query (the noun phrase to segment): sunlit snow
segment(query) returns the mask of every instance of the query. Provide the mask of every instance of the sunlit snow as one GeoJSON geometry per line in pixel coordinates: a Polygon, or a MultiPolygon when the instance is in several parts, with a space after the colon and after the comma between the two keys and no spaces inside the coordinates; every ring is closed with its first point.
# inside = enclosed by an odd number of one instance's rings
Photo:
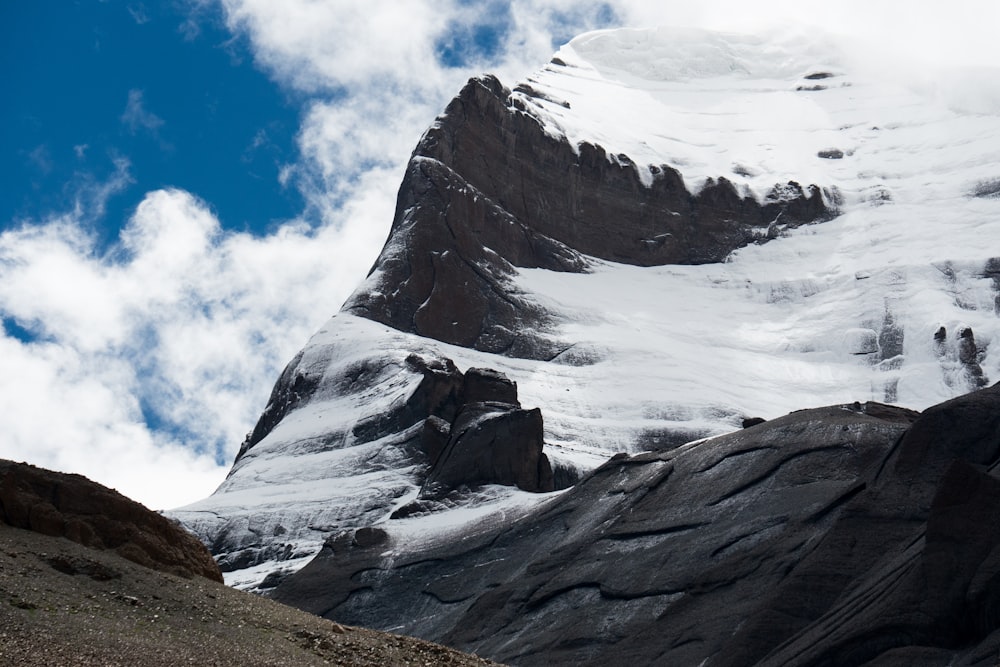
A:
{"type": "MultiPolygon", "coordinates": [[[[678,168],[691,190],[722,176],[756,197],[789,180],[824,187],[842,214],[830,221],[786,231],[780,239],[738,250],[723,264],[642,268],[596,261],[588,275],[521,269],[517,285],[552,313],[558,325],[553,334],[568,350],[551,363],[499,357],[412,336],[345,314],[336,315],[310,342],[305,357],[332,378],[353,359],[379,357],[388,360],[380,386],[369,393],[322,397],[291,414],[246,457],[214,496],[173,513],[200,532],[241,521],[253,535],[282,534],[310,554],[334,530],[376,524],[403,541],[482,522],[493,512],[528,512],[540,498],[523,492],[499,493],[495,502],[432,520],[388,520],[389,513],[416,494],[413,469],[393,466],[393,438],[357,445],[349,435],[359,419],[385,410],[420,380],[402,361],[411,351],[452,358],[462,371],[475,365],[499,369],[517,382],[522,405],[543,409],[548,456],[589,471],[618,451],[630,452],[738,429],[743,416],[772,418],[799,408],[856,401],[887,401],[919,410],[974,388],[975,380],[959,360],[959,332],[972,328],[986,381],[1000,380],[997,286],[986,268],[1000,234],[1000,199],[988,186],[1000,181],[1000,112],[966,112],[868,68],[855,74],[849,59],[823,40],[779,39],[664,29],[601,31],[576,38],[528,81],[535,93],[516,93],[552,135],[601,144],[610,155],[626,154],[647,183],[654,177],[649,164],[678,168]]],[[[230,577],[237,585],[251,586],[282,562],[230,577]]]]}

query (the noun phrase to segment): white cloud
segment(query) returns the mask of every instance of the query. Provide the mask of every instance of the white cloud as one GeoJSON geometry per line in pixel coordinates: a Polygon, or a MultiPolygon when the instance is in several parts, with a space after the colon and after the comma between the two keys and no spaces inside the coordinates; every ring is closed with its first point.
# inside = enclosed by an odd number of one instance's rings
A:
{"type": "Polygon", "coordinates": [[[406,79],[413,73],[412,86],[419,87],[434,84],[427,80],[439,75],[432,59],[435,39],[444,29],[456,3],[448,0],[408,0],[404,6],[395,0],[374,0],[364,3],[349,0],[273,2],[269,0],[221,0],[231,30],[248,33],[254,46],[258,62],[272,71],[279,79],[307,92],[355,86],[367,88],[379,82],[406,79]]]}
{"type": "Polygon", "coordinates": [[[224,232],[205,204],[183,191],[167,190],[148,193],[123,232],[121,243],[106,254],[96,254],[94,239],[83,232],[83,221],[71,215],[0,234],[0,304],[4,314],[39,334],[39,341],[27,344],[9,337],[0,338],[6,381],[0,384],[0,398],[10,422],[0,445],[0,456],[85,474],[155,507],[171,507],[203,497],[220,482],[242,439],[259,414],[281,367],[335,308],[370,265],[391,214],[391,192],[377,179],[363,181],[341,225],[336,220],[316,231],[292,222],[266,238],[224,232]]]}

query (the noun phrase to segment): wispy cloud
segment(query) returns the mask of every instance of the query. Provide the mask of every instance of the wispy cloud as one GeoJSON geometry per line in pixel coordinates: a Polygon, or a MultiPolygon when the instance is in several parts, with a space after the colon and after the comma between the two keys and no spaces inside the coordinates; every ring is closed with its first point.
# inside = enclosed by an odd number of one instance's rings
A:
{"type": "Polygon", "coordinates": [[[131,162],[125,157],[118,155],[112,155],[111,160],[113,171],[107,178],[100,180],[87,173],[78,173],[75,188],[73,213],[74,219],[94,225],[104,217],[108,201],[113,197],[123,192],[135,182],[130,172],[131,162]]]}
{"type": "Polygon", "coordinates": [[[149,23],[151,19],[146,8],[143,3],[135,3],[127,5],[127,10],[132,18],[137,24],[142,25],[149,23]]]}
{"type": "Polygon", "coordinates": [[[125,110],[120,117],[121,121],[132,134],[136,134],[139,130],[145,130],[155,135],[164,122],[160,117],[146,109],[144,105],[144,92],[139,89],[131,89],[128,94],[125,110]]]}
{"type": "Polygon", "coordinates": [[[47,174],[51,172],[53,168],[53,163],[51,153],[47,145],[42,144],[36,147],[27,153],[28,163],[37,170],[43,174],[47,174]]]}

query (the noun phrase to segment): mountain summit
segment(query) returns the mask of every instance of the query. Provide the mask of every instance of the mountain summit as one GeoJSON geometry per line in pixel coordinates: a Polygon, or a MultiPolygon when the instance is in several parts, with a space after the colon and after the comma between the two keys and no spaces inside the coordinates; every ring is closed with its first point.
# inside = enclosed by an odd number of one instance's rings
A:
{"type": "MultiPolygon", "coordinates": [[[[563,491],[619,453],[671,459],[668,452],[715,451],[718,441],[700,439],[735,431],[749,418],[771,419],[803,407],[892,403],[919,410],[983,386],[1000,375],[995,340],[1000,333],[1000,258],[991,255],[1000,207],[1000,116],[954,110],[875,72],[856,73],[843,55],[816,38],[773,39],[672,29],[599,31],[575,38],[534,75],[509,89],[492,75],[472,79],[420,139],[404,174],[390,236],[370,275],[282,372],[262,417],[244,443],[227,479],[211,497],[171,513],[207,542],[233,586],[269,590],[317,554],[364,548],[367,568],[469,535],[491,535],[574,494],[563,491]]],[[[819,471],[848,467],[816,508],[865,483],[868,464],[851,460],[820,465],[819,471]]],[[[840,425],[897,437],[909,419],[880,415],[840,425]]],[[[632,600],[634,591],[600,585],[600,595],[632,600]]],[[[772,530],[775,509],[762,506],[759,531],[772,530]]],[[[442,589],[429,593],[442,602],[473,599],[442,589]]],[[[732,551],[727,532],[707,561],[732,551]]],[[[421,627],[423,635],[458,637],[451,629],[421,627]]],[[[555,589],[529,600],[535,607],[560,597],[555,589]]]]}

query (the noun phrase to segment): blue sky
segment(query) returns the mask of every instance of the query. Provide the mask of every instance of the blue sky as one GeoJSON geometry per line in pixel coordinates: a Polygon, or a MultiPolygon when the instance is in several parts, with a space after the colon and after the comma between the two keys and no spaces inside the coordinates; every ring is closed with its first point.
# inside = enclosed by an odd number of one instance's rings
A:
{"type": "Polygon", "coordinates": [[[1000,13],[994,2],[959,0],[949,3],[775,0],[766,4],[727,0],[652,3],[647,0],[199,0],[9,0],[0,6],[0,408],[5,416],[0,456],[84,474],[157,508],[172,507],[204,497],[222,481],[245,433],[252,428],[281,369],[363,279],[386,238],[405,161],[423,131],[469,77],[490,70],[510,86],[549,60],[558,45],[584,30],[622,25],[651,26],[666,23],[742,31],[792,23],[813,25],[892,50],[912,72],[929,77],[926,64],[1000,65],[1000,44],[991,35],[1000,13]]]}
{"type": "MultiPolygon", "coordinates": [[[[302,199],[295,187],[279,185],[279,170],[294,161],[300,102],[292,90],[282,90],[254,65],[247,40],[226,31],[220,8],[208,6],[192,13],[190,6],[168,3],[82,0],[73,2],[18,1],[3,3],[2,79],[5,101],[0,110],[0,178],[6,185],[0,192],[0,220],[5,227],[73,207],[90,184],[108,181],[121,171],[128,175],[120,189],[106,201],[106,212],[92,217],[104,246],[114,242],[127,217],[147,191],[169,186],[185,189],[210,203],[225,227],[265,233],[278,221],[292,218],[302,210],[302,199]]],[[[85,208],[97,204],[83,199],[85,208]]]]}

